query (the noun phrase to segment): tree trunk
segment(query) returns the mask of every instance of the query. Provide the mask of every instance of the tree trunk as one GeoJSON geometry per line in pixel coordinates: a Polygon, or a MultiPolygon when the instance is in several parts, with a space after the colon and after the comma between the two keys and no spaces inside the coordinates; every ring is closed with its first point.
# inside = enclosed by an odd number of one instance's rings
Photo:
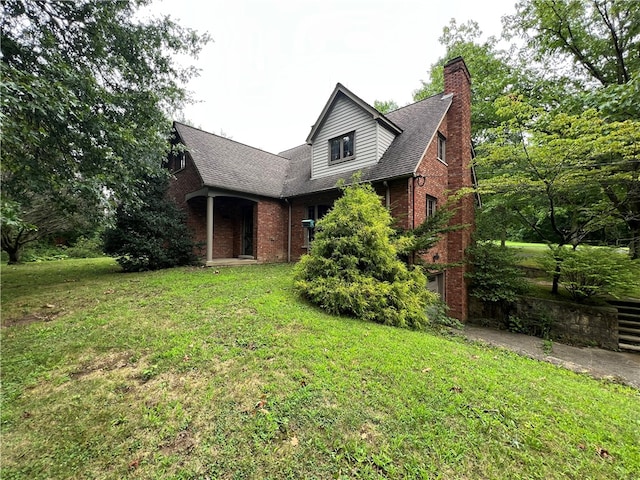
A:
{"type": "Polygon", "coordinates": [[[559,290],[560,268],[561,264],[561,259],[559,258],[555,258],[556,263],[555,270],[553,276],[553,280],[551,293],[555,295],[557,295],[559,290]]]}
{"type": "Polygon", "coordinates": [[[5,247],[5,251],[6,251],[9,257],[8,264],[9,265],[19,264],[21,259],[21,248],[9,248],[5,247]]]}
{"type": "Polygon", "coordinates": [[[640,222],[636,221],[629,221],[628,224],[630,228],[631,232],[631,240],[629,246],[629,255],[632,260],[640,258],[640,222]]]}

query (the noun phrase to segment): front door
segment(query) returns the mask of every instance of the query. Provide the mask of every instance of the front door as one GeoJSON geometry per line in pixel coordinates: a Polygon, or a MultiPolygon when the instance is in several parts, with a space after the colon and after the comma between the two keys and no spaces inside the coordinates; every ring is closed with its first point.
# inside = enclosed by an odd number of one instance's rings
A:
{"type": "Polygon", "coordinates": [[[253,256],[253,205],[243,207],[242,212],[243,221],[242,234],[242,256],[253,256]]]}

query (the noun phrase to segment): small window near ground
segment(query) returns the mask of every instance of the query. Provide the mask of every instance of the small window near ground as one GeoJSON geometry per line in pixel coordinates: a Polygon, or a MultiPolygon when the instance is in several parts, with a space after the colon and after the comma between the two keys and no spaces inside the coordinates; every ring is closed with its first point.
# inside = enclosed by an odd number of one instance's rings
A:
{"type": "Polygon", "coordinates": [[[438,294],[443,300],[445,295],[444,277],[444,273],[439,273],[437,274],[433,274],[428,276],[428,281],[427,288],[428,290],[438,294]]]}
{"type": "Polygon", "coordinates": [[[438,151],[437,153],[438,159],[445,163],[446,163],[446,140],[444,136],[442,134],[438,133],[438,151]]]}
{"type": "Polygon", "coordinates": [[[330,163],[336,163],[351,159],[355,156],[355,132],[351,132],[329,140],[330,163]]]}

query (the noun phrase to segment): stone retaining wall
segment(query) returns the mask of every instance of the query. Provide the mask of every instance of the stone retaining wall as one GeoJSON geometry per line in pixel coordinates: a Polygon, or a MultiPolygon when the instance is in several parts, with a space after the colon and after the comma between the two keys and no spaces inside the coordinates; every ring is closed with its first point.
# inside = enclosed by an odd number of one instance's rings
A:
{"type": "Polygon", "coordinates": [[[595,346],[612,350],[618,350],[618,317],[617,310],[613,307],[605,307],[591,306],[523,296],[511,304],[504,306],[486,303],[472,297],[470,303],[470,323],[486,325],[501,329],[521,327],[527,329],[529,333],[541,336],[546,333],[553,339],[576,345],[595,346]]]}

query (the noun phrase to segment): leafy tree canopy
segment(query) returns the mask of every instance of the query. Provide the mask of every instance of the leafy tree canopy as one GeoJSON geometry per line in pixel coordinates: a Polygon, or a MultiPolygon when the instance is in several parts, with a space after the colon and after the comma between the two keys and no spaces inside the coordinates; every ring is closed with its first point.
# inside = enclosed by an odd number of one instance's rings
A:
{"type": "Polygon", "coordinates": [[[446,53],[431,66],[429,80],[422,82],[422,86],[414,92],[414,100],[418,101],[444,91],[444,66],[447,61],[458,56],[463,56],[472,77],[472,132],[475,138],[488,128],[496,126],[496,117],[493,105],[494,100],[508,91],[510,86],[513,82],[511,69],[505,60],[506,52],[497,48],[497,40],[494,36],[482,41],[482,32],[477,22],[471,20],[460,25],[453,18],[449,25],[443,28],[443,33],[439,40],[446,49],[446,53]]]}
{"type": "Polygon", "coordinates": [[[165,114],[180,107],[188,98],[181,84],[196,72],[193,68],[180,68],[173,61],[171,55],[177,53],[196,55],[209,38],[177,24],[169,17],[141,20],[136,14],[138,9],[149,4],[148,0],[83,0],[71,1],[7,0],[2,2],[1,39],[2,58],[0,62],[3,136],[2,155],[2,194],[21,204],[29,201],[24,192],[47,194],[52,202],[70,191],[79,196],[99,196],[107,189],[118,198],[136,198],[136,180],[159,168],[167,149],[170,125],[165,114]]]}
{"type": "Polygon", "coordinates": [[[541,72],[545,72],[561,83],[578,82],[580,88],[567,99],[574,101],[574,109],[579,109],[585,104],[597,108],[607,115],[619,120],[631,119],[640,117],[640,104],[637,100],[640,89],[640,2],[633,0],[520,0],[516,7],[516,14],[503,18],[507,38],[517,35],[525,41],[521,54],[541,72]]]}
{"type": "Polygon", "coordinates": [[[376,100],[374,102],[374,108],[380,112],[386,114],[398,109],[399,107],[397,103],[393,100],[382,101],[376,100]]]}

